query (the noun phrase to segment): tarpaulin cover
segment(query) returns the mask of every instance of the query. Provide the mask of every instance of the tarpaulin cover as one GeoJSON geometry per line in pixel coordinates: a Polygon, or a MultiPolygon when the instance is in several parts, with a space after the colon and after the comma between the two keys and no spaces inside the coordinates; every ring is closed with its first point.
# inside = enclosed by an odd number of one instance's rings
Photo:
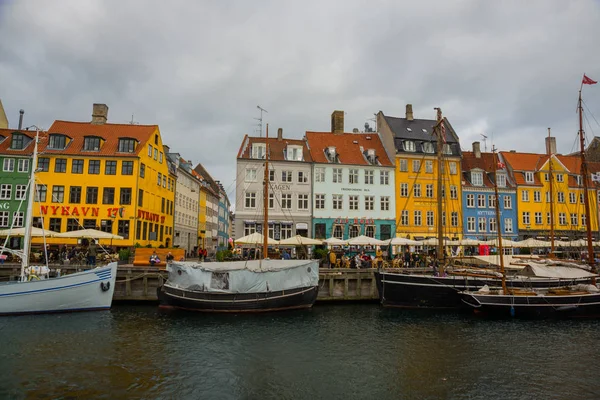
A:
{"type": "Polygon", "coordinates": [[[568,266],[548,265],[530,262],[518,273],[520,275],[553,278],[583,278],[592,277],[597,275],[582,269],[568,266]]]}

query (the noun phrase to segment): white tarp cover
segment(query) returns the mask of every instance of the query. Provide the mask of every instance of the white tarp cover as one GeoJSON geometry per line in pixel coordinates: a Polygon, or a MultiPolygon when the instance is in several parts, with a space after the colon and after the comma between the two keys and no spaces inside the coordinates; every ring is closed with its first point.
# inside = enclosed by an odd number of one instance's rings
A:
{"type": "Polygon", "coordinates": [[[593,277],[597,275],[579,268],[566,266],[546,265],[537,263],[529,262],[522,270],[518,272],[518,275],[553,278],[563,278],[567,279],[593,277]]]}
{"type": "Polygon", "coordinates": [[[317,286],[319,279],[318,260],[249,260],[247,261],[219,262],[205,262],[201,263],[185,262],[173,262],[167,266],[169,273],[169,283],[173,286],[183,289],[227,293],[253,293],[285,290],[303,287],[317,286]]]}

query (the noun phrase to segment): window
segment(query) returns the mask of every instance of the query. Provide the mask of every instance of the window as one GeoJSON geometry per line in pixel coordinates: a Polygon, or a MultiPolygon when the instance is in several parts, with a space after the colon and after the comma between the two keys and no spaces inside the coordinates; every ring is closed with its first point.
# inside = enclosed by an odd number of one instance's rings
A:
{"type": "Polygon", "coordinates": [[[481,232],[486,232],[487,225],[486,222],[486,218],[484,217],[479,217],[478,220],[478,231],[481,232]]]}
{"type": "Polygon", "coordinates": [[[325,209],[325,194],[315,194],[315,208],[318,209],[325,209]]]}
{"type": "Polygon", "coordinates": [[[383,185],[389,185],[389,171],[380,171],[380,184],[383,185]]]}
{"type": "Polygon", "coordinates": [[[380,200],[381,204],[381,211],[389,211],[390,204],[390,200],[389,196],[382,196],[380,200]]]}
{"type": "Polygon", "coordinates": [[[545,181],[549,181],[549,175],[548,173],[544,173],[544,179],[545,181]]]}
{"type": "Polygon", "coordinates": [[[333,168],[333,183],[343,183],[342,180],[342,169],[340,168],[333,168]]]}
{"type": "Polygon", "coordinates": [[[52,231],[57,232],[61,232],[62,220],[61,218],[50,218],[49,221],[49,229],[52,231]]]}
{"type": "Polygon", "coordinates": [[[549,214],[549,212],[546,214],[547,218],[547,223],[549,226],[552,222],[551,218],[552,219],[550,212],[549,214]]]}
{"type": "Polygon", "coordinates": [[[412,163],[412,171],[415,172],[419,172],[420,170],[421,164],[421,160],[413,160],[412,163]]]}
{"type": "Polygon", "coordinates": [[[524,190],[520,193],[522,193],[522,201],[524,202],[528,202],[529,200],[529,192],[528,190],[524,190]]]}
{"type": "Polygon", "coordinates": [[[41,202],[45,202],[46,200],[47,186],[45,185],[40,184],[36,184],[36,190],[35,201],[41,202]]]}
{"type": "Polygon", "coordinates": [[[55,172],[58,173],[66,173],[67,163],[67,159],[65,159],[57,158],[55,161],[55,172]]]}
{"type": "Polygon", "coordinates": [[[249,208],[251,209],[256,208],[256,193],[254,192],[246,192],[245,197],[245,208],[249,208]]]}
{"type": "Polygon", "coordinates": [[[492,232],[497,232],[496,221],[496,219],[494,218],[489,218],[489,231],[492,232]]]}
{"type": "Polygon", "coordinates": [[[273,169],[269,170],[269,181],[271,182],[275,182],[275,170],[271,170],[273,169]]]}
{"type": "Polygon", "coordinates": [[[409,224],[409,211],[407,210],[402,210],[401,215],[401,225],[406,226],[410,225],[409,224]]]}
{"type": "Polygon", "coordinates": [[[132,189],[130,188],[120,188],[120,199],[119,204],[122,205],[129,205],[131,204],[132,196],[132,189]]]}
{"type": "Polygon", "coordinates": [[[138,142],[134,139],[124,138],[120,138],[119,141],[118,148],[118,152],[131,153],[133,153],[138,142]]]}
{"type": "Polygon", "coordinates": [[[557,195],[557,199],[558,203],[564,203],[565,201],[565,197],[563,192],[558,192],[557,195]]]}
{"type": "Polygon", "coordinates": [[[425,165],[426,169],[426,173],[433,173],[433,161],[429,160],[426,160],[425,165]]]}
{"type": "Polygon", "coordinates": [[[583,185],[582,184],[582,180],[581,175],[577,175],[575,176],[578,187],[579,186],[583,185]]]}
{"type": "Polygon", "coordinates": [[[477,207],[480,208],[486,208],[486,202],[485,195],[481,194],[478,194],[477,199],[477,207]]]}
{"type": "Polygon", "coordinates": [[[11,147],[9,148],[19,150],[24,148],[25,140],[25,136],[21,134],[13,134],[12,136],[11,147]]]}
{"type": "Polygon", "coordinates": [[[143,201],[144,193],[143,189],[138,189],[138,207],[143,207],[143,201]]]}
{"type": "Polygon", "coordinates": [[[42,157],[38,158],[38,169],[43,172],[48,172],[49,170],[50,159],[46,157],[42,157]]]}
{"type": "Polygon", "coordinates": [[[78,219],[74,218],[68,218],[67,221],[66,231],[68,232],[75,231],[79,229],[79,223],[78,219]]]}
{"type": "Polygon", "coordinates": [[[286,151],[286,159],[292,161],[302,161],[303,159],[303,154],[302,150],[303,150],[301,146],[289,146],[288,144],[286,151]]]}
{"type": "Polygon", "coordinates": [[[162,164],[163,162],[163,153],[161,152],[159,152],[159,163],[162,164]]]}
{"type": "Polygon", "coordinates": [[[456,162],[449,162],[449,168],[450,174],[455,175],[457,174],[457,166],[456,162]]]}
{"type": "Polygon", "coordinates": [[[63,203],[64,201],[64,186],[60,185],[55,185],[54,187],[53,185],[52,198],[52,202],[55,203],[63,203]]]}
{"type": "Polygon", "coordinates": [[[546,203],[549,203],[551,201],[550,192],[548,192],[550,191],[546,192],[546,203]]]}
{"type": "Polygon", "coordinates": [[[333,236],[338,239],[343,239],[343,227],[340,225],[335,225],[334,228],[333,232],[333,236]]]}
{"type": "Polygon", "coordinates": [[[141,178],[145,178],[145,164],[141,163],[140,166],[140,176],[141,178]]]}
{"type": "Polygon", "coordinates": [[[494,195],[489,195],[488,198],[488,207],[491,208],[495,208],[496,206],[496,196],[494,195]]]}
{"type": "Polygon", "coordinates": [[[535,173],[527,171],[529,172],[525,172],[525,179],[526,183],[533,183],[534,181],[534,174],[535,173]]]}
{"type": "Polygon", "coordinates": [[[154,160],[157,160],[158,158],[158,149],[156,148],[154,148],[154,160]]]}
{"type": "Polygon", "coordinates": [[[13,172],[15,167],[15,159],[9,158],[5,158],[3,162],[3,171],[6,172],[13,172]]]}
{"type": "Polygon", "coordinates": [[[11,224],[15,227],[23,227],[24,221],[24,212],[16,211],[17,212],[13,212],[13,224],[11,224]]]}
{"type": "Polygon", "coordinates": [[[420,210],[416,210],[413,215],[414,217],[414,225],[417,226],[421,226],[422,222],[422,214],[420,210]]]}
{"type": "Polygon", "coordinates": [[[556,174],[556,178],[557,182],[562,182],[560,183],[564,182],[563,178],[563,174],[556,174]]]}
{"type": "Polygon", "coordinates": [[[537,190],[533,192],[534,194],[534,202],[541,202],[541,192],[537,190]]]}
{"type": "Polygon", "coordinates": [[[426,214],[426,225],[431,227],[434,226],[434,212],[432,211],[427,211],[426,214]]]}
{"type": "Polygon", "coordinates": [[[534,221],[536,225],[541,225],[543,222],[542,213],[540,212],[535,212],[534,215],[534,221]]]}
{"type": "Polygon", "coordinates": [[[160,186],[162,182],[162,173],[158,172],[157,179],[157,185],[160,186]]]}
{"type": "Polygon", "coordinates": [[[452,153],[452,149],[450,145],[450,144],[445,143],[447,144],[443,144],[443,148],[442,149],[443,153],[447,155],[451,155],[452,153]]]}
{"type": "Polygon", "coordinates": [[[584,196],[583,192],[579,194],[579,200],[581,204],[584,204],[584,196]]]}
{"type": "Polygon", "coordinates": [[[103,191],[103,204],[114,204],[115,190],[115,188],[104,188],[103,191]]]}
{"type": "Polygon", "coordinates": [[[530,212],[522,212],[522,223],[525,225],[530,225],[530,212]]]}
{"type": "Polygon", "coordinates": [[[399,162],[399,170],[402,172],[408,172],[408,161],[405,159],[400,159],[399,162]]]}
{"type": "Polygon", "coordinates": [[[266,144],[255,143],[253,144],[252,145],[252,158],[255,159],[261,159],[265,158],[266,150],[266,144]]]}
{"type": "Polygon", "coordinates": [[[282,171],[282,182],[292,182],[292,171],[282,171]]]}
{"type": "Polygon", "coordinates": [[[71,186],[70,188],[69,199],[69,203],[74,203],[78,204],[81,202],[81,198],[82,190],[81,186],[71,186]]]}
{"type": "Polygon", "coordinates": [[[365,236],[373,238],[375,237],[375,226],[371,225],[365,227],[365,236]]]}
{"type": "Polygon", "coordinates": [[[400,196],[403,197],[408,197],[408,184],[406,183],[401,183],[400,186],[400,196]]]}
{"type": "Polygon", "coordinates": [[[100,138],[98,137],[85,137],[84,140],[84,146],[83,150],[88,151],[99,151],[100,147],[100,138]]]}
{"type": "Polygon", "coordinates": [[[582,226],[586,226],[586,216],[585,214],[581,214],[581,224],[582,226]]]}
{"type": "Polygon", "coordinates": [[[483,186],[483,173],[481,172],[471,172],[472,182],[473,185],[476,186],[483,186]]]}
{"type": "Polygon", "coordinates": [[[105,175],[116,175],[117,163],[116,161],[111,161],[107,160],[105,163],[105,175]]]}
{"type": "Polygon", "coordinates": [[[426,187],[426,197],[428,198],[432,198],[434,197],[433,192],[434,194],[433,185],[434,184],[427,184],[426,187]]]}
{"type": "Polygon", "coordinates": [[[27,185],[15,185],[15,200],[24,200],[26,197],[27,185]]]}
{"type": "Polygon", "coordinates": [[[48,147],[50,149],[64,149],[66,145],[66,136],[57,134],[50,134],[49,138],[48,147]]]}
{"type": "Polygon", "coordinates": [[[100,160],[90,160],[89,162],[88,169],[88,173],[91,174],[100,174],[100,160]]]}
{"type": "Polygon", "coordinates": [[[414,141],[405,140],[403,144],[404,151],[411,152],[415,152],[415,150],[416,150],[414,141]]]}
{"type": "Polygon", "coordinates": [[[365,180],[364,178],[365,184],[374,184],[374,171],[372,170],[366,170],[364,171],[365,175],[365,180]]]}
{"type": "Polygon", "coordinates": [[[298,210],[308,210],[308,194],[298,194],[298,210]]]}
{"type": "Polygon", "coordinates": [[[500,187],[506,187],[506,175],[503,173],[496,173],[497,182],[497,186],[500,187]]]}
{"type": "Polygon", "coordinates": [[[12,190],[12,185],[10,184],[1,184],[0,187],[0,200],[11,200],[12,190]]]}
{"type": "Polygon", "coordinates": [[[292,194],[282,194],[281,197],[281,208],[284,209],[292,209],[292,194]]]}
{"type": "Polygon", "coordinates": [[[315,182],[325,182],[325,169],[320,167],[314,169],[315,178],[315,182]]]}
{"type": "Polygon", "coordinates": [[[119,220],[118,223],[118,230],[117,234],[125,239],[129,239],[129,221],[123,220],[119,220]]]}
{"type": "Polygon", "coordinates": [[[246,169],[245,172],[245,181],[248,182],[252,182],[256,181],[257,177],[257,170],[255,169],[246,169]]]}
{"type": "Polygon", "coordinates": [[[474,208],[475,206],[475,200],[474,194],[467,194],[466,198],[467,202],[467,207],[470,208],[474,208]]]}
{"type": "Polygon", "coordinates": [[[18,164],[18,172],[23,173],[27,173],[29,170],[29,159],[19,159],[18,164]]]}
{"type": "Polygon", "coordinates": [[[578,223],[579,218],[577,213],[571,213],[570,216],[571,221],[571,225],[576,226],[578,223]]]}
{"type": "Polygon", "coordinates": [[[456,199],[458,198],[457,193],[457,186],[453,185],[450,185],[450,198],[452,199],[456,199]]]}
{"type": "Polygon", "coordinates": [[[569,192],[569,203],[574,204],[576,204],[577,200],[576,193],[572,192],[569,192]]]}
{"type": "Polygon", "coordinates": [[[332,197],[333,203],[333,209],[336,210],[342,210],[343,208],[343,196],[338,194],[334,194],[332,197]]]}
{"type": "Polygon", "coordinates": [[[458,225],[458,212],[452,212],[451,215],[451,226],[453,227],[457,227],[458,225]]]}
{"type": "Polygon", "coordinates": [[[504,202],[504,209],[512,209],[512,198],[509,196],[504,196],[503,200],[504,202]]]}
{"type": "Polygon", "coordinates": [[[359,203],[358,196],[356,195],[350,195],[349,198],[349,209],[351,210],[355,210],[355,211],[359,209],[359,203]]]}
{"type": "Polygon", "coordinates": [[[121,174],[124,175],[133,175],[133,162],[131,161],[123,161],[122,164],[122,169],[121,174]]]}
{"type": "Polygon", "coordinates": [[[0,214],[0,227],[8,227],[9,225],[9,212],[7,211],[1,211],[0,214]]]}
{"type": "Polygon", "coordinates": [[[504,232],[507,233],[512,233],[513,231],[513,223],[512,219],[508,218],[505,218],[504,221],[504,232]]]}
{"type": "Polygon", "coordinates": [[[413,189],[413,196],[416,197],[421,197],[421,184],[414,184],[413,189]]]}
{"type": "Polygon", "coordinates": [[[86,204],[97,204],[98,202],[98,187],[87,187],[86,192],[86,204]]]}
{"type": "Polygon", "coordinates": [[[373,211],[374,209],[374,196],[365,196],[365,210],[368,211],[373,211]]]}
{"type": "Polygon", "coordinates": [[[298,183],[308,183],[308,174],[307,174],[303,171],[298,171],[298,183]]]}
{"type": "Polygon", "coordinates": [[[111,220],[104,220],[104,219],[100,221],[100,230],[104,232],[111,233],[112,233],[112,227],[113,221],[111,220]]]}
{"type": "Polygon", "coordinates": [[[356,169],[350,169],[349,172],[349,184],[357,184],[359,183],[358,178],[358,170],[356,169]]]}
{"type": "Polygon", "coordinates": [[[560,213],[559,214],[559,224],[561,225],[565,225],[567,224],[566,213],[562,212],[560,213]]]}
{"type": "Polygon", "coordinates": [[[152,145],[149,144],[148,147],[148,151],[147,153],[148,157],[152,157],[153,152],[153,148],[152,145]]]}

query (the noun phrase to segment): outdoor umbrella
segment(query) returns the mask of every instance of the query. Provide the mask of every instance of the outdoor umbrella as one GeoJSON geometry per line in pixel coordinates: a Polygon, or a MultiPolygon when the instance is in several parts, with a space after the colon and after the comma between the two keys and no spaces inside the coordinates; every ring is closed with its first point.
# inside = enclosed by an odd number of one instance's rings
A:
{"type": "Polygon", "coordinates": [[[348,244],[347,243],[347,241],[335,238],[336,237],[331,237],[325,240],[324,239],[324,243],[328,245],[340,245],[340,246],[348,244]]]}
{"type": "Polygon", "coordinates": [[[390,239],[389,244],[394,246],[405,245],[421,245],[421,242],[405,238],[397,237],[390,239]]]}
{"type": "MultiPolygon", "coordinates": [[[[263,244],[264,238],[262,234],[257,232],[252,233],[252,234],[236,239],[235,240],[236,245],[241,244],[263,244]]],[[[270,245],[274,245],[279,244],[279,242],[269,237],[267,237],[267,243],[270,245]]]]}
{"type": "Polygon", "coordinates": [[[286,239],[278,241],[280,245],[290,245],[294,246],[309,245],[319,245],[323,244],[323,240],[314,239],[301,236],[302,235],[297,235],[286,239]]]}
{"type": "Polygon", "coordinates": [[[461,239],[459,242],[460,245],[465,246],[477,246],[481,244],[485,244],[482,241],[474,239],[470,239],[466,238],[468,239],[461,239]]]}
{"type": "Polygon", "coordinates": [[[383,241],[363,235],[347,240],[349,245],[362,246],[383,246],[388,244],[388,242],[387,241],[383,241]]]}
{"type": "Polygon", "coordinates": [[[516,241],[515,247],[529,247],[527,248],[536,247],[550,247],[550,242],[549,242],[538,240],[534,238],[528,238],[528,239],[517,242],[516,241]]]}
{"type": "MultiPolygon", "coordinates": [[[[502,243],[503,247],[517,247],[519,243],[520,242],[516,242],[509,239],[502,239],[502,243]]],[[[493,239],[483,242],[483,244],[486,244],[498,247],[499,243],[497,238],[493,239]]]]}
{"type": "MultiPolygon", "coordinates": [[[[43,229],[35,227],[31,228],[31,237],[42,237],[44,236],[49,237],[54,237],[59,234],[56,232],[43,229]]],[[[26,232],[25,226],[20,228],[16,228],[10,229],[0,230],[0,237],[9,236],[24,236],[26,232]]]]}
{"type": "Polygon", "coordinates": [[[64,238],[80,238],[103,239],[108,239],[115,240],[124,239],[122,236],[113,234],[108,232],[101,231],[93,229],[85,229],[81,230],[77,230],[68,232],[58,233],[53,237],[64,238]]]}

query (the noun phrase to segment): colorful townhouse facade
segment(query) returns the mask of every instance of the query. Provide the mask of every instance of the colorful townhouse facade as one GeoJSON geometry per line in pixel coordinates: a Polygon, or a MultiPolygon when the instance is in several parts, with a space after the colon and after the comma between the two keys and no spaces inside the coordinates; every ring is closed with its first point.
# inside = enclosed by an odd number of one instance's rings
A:
{"type": "Polygon", "coordinates": [[[228,246],[229,237],[229,227],[230,223],[229,216],[230,202],[224,187],[223,186],[220,181],[215,181],[219,189],[219,198],[218,221],[217,235],[218,239],[218,250],[226,250],[228,246]]]}
{"type": "MultiPolygon", "coordinates": [[[[91,228],[120,235],[124,238],[112,241],[113,246],[172,246],[175,190],[175,181],[170,174],[159,129],[157,125],[107,124],[108,108],[105,104],[93,104],[92,122],[55,121],[44,137],[40,139],[36,181],[36,199],[40,204],[34,208],[34,225],[57,232],[91,228]]],[[[45,238],[48,243],[75,244],[75,239],[45,238]]],[[[33,244],[43,244],[42,238],[33,238],[33,244]]]]}
{"type": "MultiPolygon", "coordinates": [[[[286,239],[296,235],[310,237],[313,232],[311,225],[313,208],[311,199],[312,191],[312,158],[305,141],[283,138],[283,129],[278,129],[277,136],[268,138],[269,150],[269,159],[268,182],[269,187],[268,206],[268,236],[276,240],[286,239]]],[[[236,192],[235,232],[240,237],[256,232],[264,232],[264,180],[267,139],[263,137],[251,137],[246,135],[241,143],[236,162],[236,181],[238,185],[236,192]]]]}
{"type": "Polygon", "coordinates": [[[438,201],[442,201],[442,219],[444,236],[450,239],[460,239],[463,233],[462,204],[461,188],[462,184],[461,159],[461,150],[458,136],[447,119],[443,120],[446,132],[442,150],[442,177],[438,176],[438,138],[434,132],[434,127],[438,122],[434,119],[415,119],[411,104],[407,104],[405,118],[386,116],[381,110],[377,115],[377,128],[388,155],[395,163],[396,235],[417,240],[437,236],[438,201]],[[442,179],[442,194],[437,193],[437,181],[442,179]]]}
{"type": "Polygon", "coordinates": [[[209,257],[214,257],[218,249],[218,242],[219,238],[218,231],[218,221],[219,199],[220,198],[218,185],[202,164],[197,164],[194,170],[201,178],[204,184],[201,190],[201,196],[200,200],[201,204],[205,202],[204,215],[200,220],[204,222],[204,234],[200,237],[203,244],[203,248],[206,249],[209,257]]]}
{"type": "Polygon", "coordinates": [[[479,142],[474,142],[472,152],[463,151],[461,168],[463,176],[462,187],[462,208],[463,236],[470,239],[485,240],[495,239],[498,235],[499,229],[503,238],[507,239],[516,240],[518,235],[518,226],[516,192],[516,185],[510,176],[500,155],[481,151],[479,142]],[[496,215],[496,197],[494,187],[495,182],[497,184],[500,216],[496,215]]]}
{"type": "Polygon", "coordinates": [[[384,240],[394,237],[396,232],[394,174],[394,166],[387,154],[377,133],[344,133],[344,111],[334,111],[332,115],[331,132],[306,132],[306,140],[313,163],[313,237],[321,239],[332,237],[345,240],[362,235],[384,240]]]}

